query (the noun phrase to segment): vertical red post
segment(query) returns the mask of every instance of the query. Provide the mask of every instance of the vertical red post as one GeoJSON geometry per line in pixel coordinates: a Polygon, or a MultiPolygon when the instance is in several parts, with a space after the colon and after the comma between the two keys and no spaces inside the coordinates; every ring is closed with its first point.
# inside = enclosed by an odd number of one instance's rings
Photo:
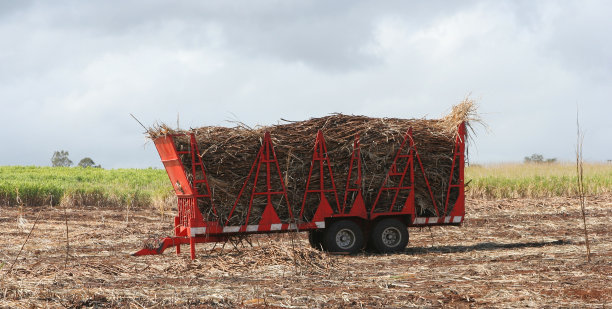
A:
{"type": "Polygon", "coordinates": [[[458,128],[458,136],[456,137],[455,148],[455,152],[456,162],[453,163],[459,165],[459,175],[457,183],[452,184],[452,174],[449,183],[449,189],[447,195],[447,205],[448,203],[448,195],[450,195],[450,188],[454,187],[458,188],[459,192],[457,199],[453,208],[449,215],[453,217],[453,220],[461,220],[459,221],[453,221],[453,223],[458,223],[462,222],[465,214],[465,181],[464,177],[465,163],[466,138],[467,138],[465,123],[461,123],[458,128]]]}
{"type": "MultiPolygon", "coordinates": [[[[267,191],[268,193],[272,192],[271,184],[270,165],[271,162],[270,157],[270,147],[271,147],[270,143],[266,141],[265,157],[266,167],[266,171],[267,191]]],[[[267,204],[271,204],[272,203],[271,196],[270,194],[267,194],[267,204]]],[[[266,139],[269,138],[269,132],[265,137],[266,139]]]]}
{"type": "Polygon", "coordinates": [[[465,122],[464,122],[460,124],[459,131],[460,139],[461,137],[460,144],[460,178],[459,180],[461,185],[460,188],[460,197],[463,199],[465,196],[464,176],[465,160],[465,147],[467,134],[466,133],[466,127],[465,122]]]}
{"type": "Polygon", "coordinates": [[[453,152],[453,157],[450,171],[450,175],[448,183],[448,188],[446,193],[446,197],[444,207],[444,215],[446,215],[448,211],[448,205],[449,205],[451,189],[454,187],[457,187],[457,184],[453,184],[453,179],[456,163],[457,165],[457,160],[459,148],[459,136],[457,136],[454,147],[453,152]]]}
{"type": "MultiPolygon", "coordinates": [[[[179,236],[180,228],[180,219],[178,216],[174,218],[175,234],[175,236],[179,236]]],[[[180,244],[176,246],[176,254],[179,255],[180,253],[180,244]]],[[[179,202],[179,210],[180,208],[180,200],[179,202]]],[[[179,211],[180,213],[180,210],[179,211]]]]}
{"type": "Polygon", "coordinates": [[[459,146],[459,194],[458,199],[453,209],[452,213],[456,214],[463,217],[465,214],[465,184],[464,179],[465,157],[465,151],[466,139],[467,135],[465,123],[461,123],[459,127],[459,138],[458,142],[459,146]]]}
{"type": "Polygon", "coordinates": [[[189,236],[190,250],[190,256],[193,261],[195,258],[195,238],[196,237],[192,236],[190,238],[189,236]]]}

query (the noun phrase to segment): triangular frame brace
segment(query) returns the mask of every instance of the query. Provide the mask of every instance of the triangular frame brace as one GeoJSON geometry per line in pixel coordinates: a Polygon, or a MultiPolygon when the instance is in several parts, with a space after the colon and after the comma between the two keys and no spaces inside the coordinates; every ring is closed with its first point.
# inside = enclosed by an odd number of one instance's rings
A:
{"type": "Polygon", "coordinates": [[[262,145],[259,150],[256,158],[253,163],[246,179],[224,225],[228,225],[242,196],[254,173],[254,178],[251,191],[246,219],[240,230],[245,231],[249,222],[252,211],[254,198],[259,195],[265,195],[267,198],[267,202],[258,225],[265,225],[278,224],[282,223],[272,203],[272,196],[278,195],[282,195],[286,203],[291,222],[294,222],[294,217],[287,194],[287,190],[285,186],[269,131],[265,132],[262,145]],[[265,168],[266,191],[260,192],[256,190],[259,177],[262,168],[265,168]],[[273,190],[271,174],[272,169],[276,169],[282,190],[277,192],[273,190]]]}
{"type": "Polygon", "coordinates": [[[331,167],[330,161],[328,156],[324,138],[322,131],[318,130],[315,141],[314,150],[308,177],[304,194],[303,201],[300,211],[299,218],[304,219],[304,213],[306,204],[307,196],[312,193],[316,193],[320,194],[320,202],[311,221],[320,221],[340,211],[339,201],[331,167]],[[319,175],[319,188],[315,189],[310,188],[314,168],[317,168],[319,175]],[[327,193],[333,193],[333,197],[335,200],[336,211],[333,210],[331,205],[325,195],[327,193]],[[326,171],[329,176],[332,188],[325,188],[325,175],[326,171]]]}

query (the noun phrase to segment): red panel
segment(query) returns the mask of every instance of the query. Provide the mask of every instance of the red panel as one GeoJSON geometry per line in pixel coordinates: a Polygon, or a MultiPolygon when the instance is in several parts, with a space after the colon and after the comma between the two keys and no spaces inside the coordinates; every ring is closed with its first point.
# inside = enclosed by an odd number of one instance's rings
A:
{"type": "Polygon", "coordinates": [[[277,224],[281,223],[281,221],[278,216],[272,204],[268,203],[265,208],[261,219],[259,223],[259,225],[277,224]]]}
{"type": "Polygon", "coordinates": [[[453,216],[465,216],[465,186],[464,182],[465,154],[466,130],[465,123],[461,123],[459,127],[459,136],[456,142],[459,149],[459,195],[457,200],[450,215],[453,216]]]}
{"type": "Polygon", "coordinates": [[[192,195],[193,193],[190,185],[187,179],[185,171],[181,163],[172,138],[168,136],[164,136],[154,140],[155,145],[175,191],[176,195],[192,195]]]}
{"type": "Polygon", "coordinates": [[[361,191],[359,191],[357,197],[356,197],[354,202],[349,213],[351,216],[355,216],[360,217],[364,219],[367,219],[367,213],[365,205],[365,203],[362,196],[361,191]]]}
{"type": "MultiPolygon", "coordinates": [[[[415,190],[411,190],[410,193],[402,210],[401,213],[408,214],[412,214],[410,215],[416,216],[415,203],[415,190]]],[[[414,183],[414,173],[412,173],[411,175],[412,181],[410,182],[414,183]]]]}
{"type": "Polygon", "coordinates": [[[313,217],[312,222],[323,221],[327,217],[332,217],[334,213],[327,199],[324,195],[321,195],[322,198],[318,207],[313,217]]]}

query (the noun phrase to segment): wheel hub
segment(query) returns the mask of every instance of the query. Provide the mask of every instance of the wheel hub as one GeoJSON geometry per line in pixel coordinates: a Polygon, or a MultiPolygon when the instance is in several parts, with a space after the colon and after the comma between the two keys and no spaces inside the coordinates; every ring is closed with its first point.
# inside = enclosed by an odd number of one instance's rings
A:
{"type": "Polygon", "coordinates": [[[354,244],[356,239],[355,234],[349,229],[341,229],[336,235],[336,244],[342,249],[347,249],[351,248],[354,244]]]}
{"type": "Polygon", "coordinates": [[[382,233],[382,242],[388,247],[394,247],[400,244],[401,240],[402,240],[401,233],[397,228],[393,227],[387,227],[382,233]]]}

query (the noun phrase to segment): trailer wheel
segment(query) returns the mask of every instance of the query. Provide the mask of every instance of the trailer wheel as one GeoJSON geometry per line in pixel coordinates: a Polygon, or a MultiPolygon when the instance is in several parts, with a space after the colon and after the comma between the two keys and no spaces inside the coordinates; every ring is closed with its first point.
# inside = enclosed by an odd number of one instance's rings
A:
{"type": "Polygon", "coordinates": [[[341,220],[333,223],[330,227],[326,229],[323,240],[324,245],[326,250],[332,252],[339,252],[353,254],[358,252],[363,248],[364,242],[363,232],[359,226],[355,222],[348,220],[341,220]]]}
{"type": "Polygon", "coordinates": [[[398,252],[404,250],[409,240],[409,236],[407,228],[405,224],[398,220],[389,218],[390,219],[385,219],[377,223],[372,232],[370,242],[376,251],[383,253],[398,252]]]}
{"type": "Polygon", "coordinates": [[[324,235],[323,231],[319,230],[309,230],[308,233],[308,237],[309,243],[311,247],[318,250],[322,250],[323,248],[323,239],[324,235]]]}

